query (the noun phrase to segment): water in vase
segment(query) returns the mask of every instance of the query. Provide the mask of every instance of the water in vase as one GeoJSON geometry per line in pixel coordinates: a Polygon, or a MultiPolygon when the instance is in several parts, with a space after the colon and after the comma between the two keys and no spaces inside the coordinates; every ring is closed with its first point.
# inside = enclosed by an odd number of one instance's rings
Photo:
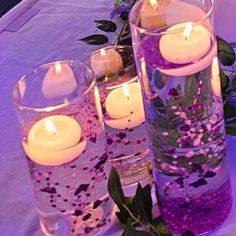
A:
{"type": "MultiPolygon", "coordinates": [[[[88,103],[80,107],[80,112],[78,112],[78,104],[76,104],[69,109],[61,111],[62,115],[70,116],[79,122],[83,128],[82,132],[83,134],[82,141],[87,143],[80,155],[71,161],[60,165],[42,165],[27,157],[29,167],[34,189],[38,209],[40,217],[40,224],[42,231],[45,235],[58,235],[63,236],[74,235],[78,236],[99,234],[110,224],[113,212],[114,205],[107,192],[107,182],[110,166],[106,150],[105,137],[104,131],[98,121],[98,117],[88,103]]],[[[23,142],[27,145],[25,136],[23,142]]],[[[50,155],[46,158],[52,158],[50,155]]]]}
{"type": "Polygon", "coordinates": [[[138,68],[142,77],[145,101],[146,121],[150,139],[152,144],[151,149],[153,157],[153,166],[161,212],[167,224],[174,233],[179,234],[189,230],[198,235],[214,230],[228,217],[232,204],[231,188],[227,166],[224,124],[219,75],[214,72],[214,57],[216,50],[216,45],[213,39],[209,50],[204,57],[209,59],[204,65],[197,62],[181,66],[167,61],[162,56],[158,48],[160,38],[156,36],[148,36],[143,39],[137,54],[139,59],[138,68]],[[181,67],[188,68],[185,75],[181,67]],[[190,68],[194,73],[189,73],[190,68]]]}

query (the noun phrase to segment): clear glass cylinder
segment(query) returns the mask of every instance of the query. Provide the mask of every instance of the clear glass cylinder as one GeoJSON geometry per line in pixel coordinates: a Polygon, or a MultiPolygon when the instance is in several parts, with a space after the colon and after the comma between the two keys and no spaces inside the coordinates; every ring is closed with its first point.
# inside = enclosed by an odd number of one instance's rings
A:
{"type": "Polygon", "coordinates": [[[110,169],[110,165],[107,157],[104,127],[102,122],[100,102],[98,98],[98,92],[92,70],[84,64],[74,61],[63,61],[43,65],[29,74],[22,77],[14,87],[13,96],[13,101],[17,109],[22,135],[22,145],[25,152],[33,185],[36,202],[40,218],[40,226],[44,235],[89,235],[100,234],[111,221],[113,209],[113,204],[107,193],[107,180],[110,169]]]}
{"type": "Polygon", "coordinates": [[[181,234],[187,229],[198,235],[216,229],[226,218],[231,210],[232,202],[231,189],[227,165],[223,110],[222,109],[221,88],[217,55],[217,47],[212,18],[213,0],[190,0],[186,1],[180,0],[140,0],[133,8],[129,17],[136,63],[139,76],[141,80],[145,107],[146,123],[149,135],[153,160],[153,171],[157,189],[161,212],[167,224],[174,233],[181,234]]]}
{"type": "Polygon", "coordinates": [[[104,121],[107,141],[107,147],[108,155],[112,165],[117,169],[120,175],[122,184],[124,186],[136,185],[139,181],[143,183],[150,181],[150,161],[149,146],[145,124],[145,118],[140,83],[138,78],[134,59],[133,48],[130,46],[110,46],[94,52],[82,61],[89,65],[93,70],[95,74],[97,84],[100,94],[104,121]]]}

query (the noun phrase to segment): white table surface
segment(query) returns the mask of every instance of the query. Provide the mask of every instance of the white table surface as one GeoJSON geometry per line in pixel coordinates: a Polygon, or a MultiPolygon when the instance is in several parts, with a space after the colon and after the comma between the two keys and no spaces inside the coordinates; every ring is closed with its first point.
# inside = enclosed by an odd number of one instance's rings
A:
{"type": "MultiPolygon", "coordinates": [[[[93,21],[100,19],[109,19],[113,4],[113,0],[24,0],[21,3],[0,19],[0,132],[1,136],[0,141],[0,236],[29,236],[40,235],[38,223],[38,218],[36,210],[29,176],[26,163],[20,144],[20,139],[18,133],[17,121],[11,100],[11,93],[13,85],[21,76],[39,65],[56,60],[77,59],[81,59],[92,51],[97,49],[99,46],[89,46],[76,40],[97,32],[93,21]],[[16,32],[3,31],[10,24],[32,4],[34,8],[40,10],[35,16],[16,32]]],[[[230,41],[236,41],[236,0],[215,0],[215,19],[216,33],[222,37],[230,41]]],[[[236,138],[228,137],[228,152],[234,196],[234,202],[236,202],[236,161],[234,157],[236,150],[236,138]]],[[[236,236],[236,208],[234,204],[234,207],[229,218],[219,230],[212,235],[216,236],[236,236]]],[[[118,225],[113,225],[110,230],[106,235],[119,236],[121,233],[118,225]]],[[[114,33],[108,33],[109,38],[114,41],[115,37],[114,33]]]]}

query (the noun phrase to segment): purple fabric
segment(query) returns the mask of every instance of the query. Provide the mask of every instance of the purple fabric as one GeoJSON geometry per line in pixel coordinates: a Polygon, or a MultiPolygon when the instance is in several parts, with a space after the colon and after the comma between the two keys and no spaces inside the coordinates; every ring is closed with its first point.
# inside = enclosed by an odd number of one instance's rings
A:
{"type": "MultiPolygon", "coordinates": [[[[0,20],[0,129],[0,164],[1,168],[0,175],[0,236],[36,236],[41,235],[39,230],[38,219],[29,176],[27,166],[22,149],[20,145],[20,139],[18,132],[17,120],[11,100],[11,93],[14,83],[24,74],[30,71],[37,66],[51,61],[69,59],[82,59],[92,51],[97,49],[97,46],[89,46],[83,43],[77,41],[77,39],[96,33],[94,20],[103,19],[109,19],[113,8],[113,0],[41,0],[37,1],[25,0],[12,10],[0,20]],[[40,11],[35,15],[16,32],[1,31],[14,22],[15,18],[24,12],[28,4],[36,3],[32,6],[40,11]]],[[[236,32],[234,24],[236,20],[235,12],[236,4],[235,0],[228,0],[226,4],[224,0],[216,0],[216,28],[219,35],[231,41],[236,40],[236,32]]],[[[234,195],[234,202],[236,202],[236,162],[234,156],[236,149],[236,138],[228,137],[228,144],[230,168],[234,195]]],[[[236,228],[236,207],[234,203],[234,208],[230,216],[227,221],[217,232],[213,233],[214,236],[235,236],[236,228]]],[[[119,226],[115,223],[106,235],[113,236],[121,235],[119,226]]],[[[115,39],[115,34],[107,33],[112,43],[115,39]]]]}

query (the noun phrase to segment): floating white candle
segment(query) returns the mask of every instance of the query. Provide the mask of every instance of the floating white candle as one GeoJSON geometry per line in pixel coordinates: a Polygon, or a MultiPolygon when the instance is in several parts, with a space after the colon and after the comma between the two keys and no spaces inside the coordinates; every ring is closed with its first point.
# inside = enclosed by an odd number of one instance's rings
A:
{"type": "Polygon", "coordinates": [[[42,165],[59,165],[70,161],[77,157],[85,148],[87,142],[85,141],[79,143],[81,136],[81,128],[78,122],[74,119],[68,116],[62,115],[54,115],[42,119],[36,122],[29,131],[27,137],[27,142],[23,142],[23,146],[27,156],[35,162],[42,165]]]}
{"type": "Polygon", "coordinates": [[[105,120],[105,123],[111,127],[119,129],[132,128],[141,124],[145,120],[143,104],[141,90],[139,82],[134,82],[129,84],[125,83],[121,87],[115,88],[109,93],[106,99],[105,103],[105,107],[107,112],[111,119],[109,120],[105,120]]]}
{"type": "Polygon", "coordinates": [[[165,11],[166,3],[169,2],[165,0],[165,2],[162,0],[161,1],[155,0],[146,0],[142,5],[140,12],[140,20],[142,28],[149,30],[156,29],[165,25],[165,11]]]}
{"type": "Polygon", "coordinates": [[[128,84],[124,84],[120,87],[113,89],[108,95],[106,99],[105,104],[106,110],[110,117],[114,119],[123,118],[128,116],[135,112],[139,111],[143,109],[142,96],[139,82],[133,82],[135,83],[128,84]]]}
{"type": "Polygon", "coordinates": [[[182,67],[171,69],[160,69],[161,72],[168,75],[177,76],[185,76],[194,74],[206,68],[212,64],[213,57],[214,58],[217,54],[217,47],[216,42],[214,42],[210,51],[206,55],[205,57],[195,63],[193,63],[186,65],[182,67]]]}
{"type": "Polygon", "coordinates": [[[76,88],[77,87],[77,83],[73,72],[71,68],[66,64],[62,64],[64,63],[56,62],[53,67],[52,65],[46,74],[42,84],[42,93],[45,98],[53,98],[68,95],[73,92],[76,88]]]}
{"type": "Polygon", "coordinates": [[[168,61],[177,64],[185,64],[198,61],[200,59],[205,55],[206,55],[209,50],[211,46],[211,39],[209,31],[205,27],[201,25],[195,25],[191,22],[186,22],[177,24],[169,28],[166,32],[166,34],[161,37],[160,44],[160,51],[163,57],[168,61]],[[180,29],[185,29],[183,30],[180,29]]]}
{"type": "Polygon", "coordinates": [[[108,49],[101,49],[100,52],[91,55],[90,65],[94,72],[96,77],[98,78],[99,77],[117,73],[121,70],[123,66],[123,62],[121,57],[120,55],[115,49],[112,48],[108,49]]]}

